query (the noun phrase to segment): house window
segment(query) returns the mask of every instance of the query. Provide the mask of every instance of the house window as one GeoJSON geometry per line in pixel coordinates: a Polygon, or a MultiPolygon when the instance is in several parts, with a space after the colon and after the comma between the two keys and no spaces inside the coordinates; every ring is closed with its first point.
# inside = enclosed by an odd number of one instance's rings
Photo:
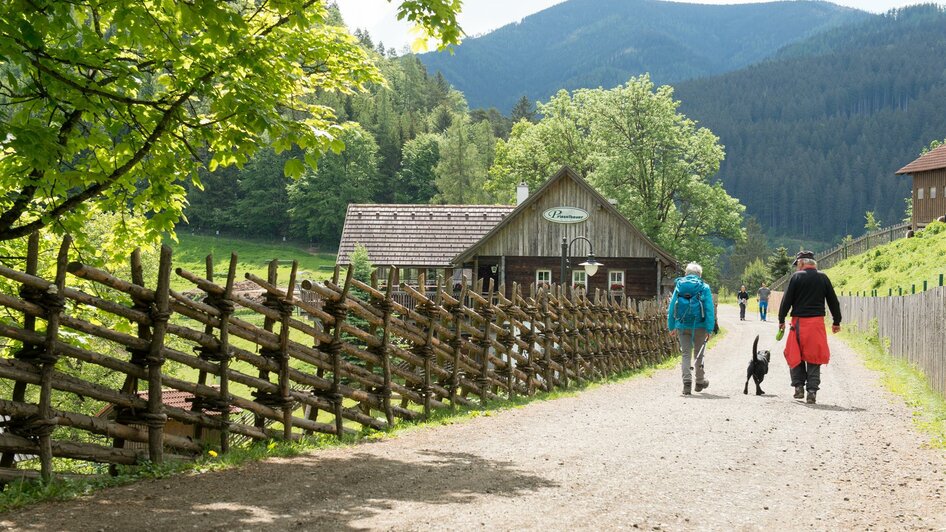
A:
{"type": "Polygon", "coordinates": [[[930,199],[936,199],[936,187],[931,187],[930,190],[930,199]]]}
{"type": "Polygon", "coordinates": [[[622,270],[609,270],[609,286],[612,291],[623,291],[625,287],[625,272],[622,270]]]}
{"type": "Polygon", "coordinates": [[[583,270],[576,270],[572,272],[572,281],[573,287],[578,287],[587,288],[587,273],[583,270]]]}
{"type": "Polygon", "coordinates": [[[542,286],[546,284],[551,284],[551,270],[544,269],[546,270],[537,270],[535,279],[537,286],[542,286]]]}
{"type": "Polygon", "coordinates": [[[924,198],[924,187],[923,189],[922,187],[917,189],[917,199],[919,200],[923,200],[924,198]]]}

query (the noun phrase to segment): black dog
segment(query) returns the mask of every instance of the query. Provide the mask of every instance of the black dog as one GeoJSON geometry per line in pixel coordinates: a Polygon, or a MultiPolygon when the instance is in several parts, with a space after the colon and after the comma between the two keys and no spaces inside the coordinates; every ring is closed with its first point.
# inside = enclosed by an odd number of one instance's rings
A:
{"type": "Polygon", "coordinates": [[[744,390],[744,394],[748,394],[748,384],[750,379],[754,380],[756,389],[756,395],[763,395],[764,393],[760,386],[760,384],[764,379],[768,371],[770,356],[770,352],[766,350],[761,351],[757,350],[759,336],[757,335],[753,344],[753,354],[747,369],[747,378],[744,390]]]}

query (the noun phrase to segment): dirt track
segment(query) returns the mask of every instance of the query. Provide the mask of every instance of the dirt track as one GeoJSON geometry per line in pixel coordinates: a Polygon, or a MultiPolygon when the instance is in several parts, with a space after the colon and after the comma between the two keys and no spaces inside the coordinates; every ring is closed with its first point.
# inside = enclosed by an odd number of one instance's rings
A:
{"type": "Polygon", "coordinates": [[[147,526],[153,530],[359,529],[608,529],[612,528],[748,530],[765,529],[946,529],[946,455],[924,447],[902,402],[885,391],[857,355],[832,338],[833,362],[823,370],[819,405],[807,406],[791,399],[787,367],[774,342],[775,323],[739,322],[733,308],[720,307],[723,324],[730,332],[707,356],[708,393],[680,396],[679,368],[595,389],[574,397],[540,403],[451,426],[422,429],[388,441],[255,464],[240,470],[148,482],[105,491],[75,502],[43,505],[1,517],[0,524],[19,529],[62,530],[125,530],[147,526]],[[764,398],[741,394],[752,338],[759,333],[774,352],[764,398]]]}

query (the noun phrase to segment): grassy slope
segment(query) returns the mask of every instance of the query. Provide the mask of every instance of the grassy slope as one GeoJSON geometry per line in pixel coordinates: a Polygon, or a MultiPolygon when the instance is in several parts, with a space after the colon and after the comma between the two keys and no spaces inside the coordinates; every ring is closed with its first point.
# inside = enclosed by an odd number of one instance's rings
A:
{"type": "MultiPolygon", "coordinates": [[[[299,279],[323,279],[331,277],[335,262],[335,255],[330,253],[312,254],[299,245],[275,241],[267,242],[212,236],[192,235],[178,233],[179,243],[169,243],[174,250],[174,265],[203,276],[205,269],[204,262],[206,255],[213,253],[215,276],[221,284],[226,275],[230,253],[234,252],[238,254],[237,281],[242,280],[244,272],[250,272],[265,279],[269,262],[274,258],[289,262],[280,265],[279,279],[287,282],[291,268],[291,260],[299,260],[299,279]]],[[[193,286],[176,275],[172,276],[174,289],[188,289],[193,286]]]]}
{"type": "Polygon", "coordinates": [[[930,287],[939,283],[939,275],[946,272],[946,224],[933,223],[915,237],[910,239],[902,239],[873,249],[863,254],[852,257],[839,263],[826,271],[839,294],[844,293],[879,289],[879,295],[885,296],[891,288],[894,294],[898,294],[898,287],[902,287],[905,293],[909,292],[912,284],[916,283],[917,291],[921,290],[923,281],[928,281],[930,287]]]}
{"type": "MultiPolygon", "coordinates": [[[[896,295],[898,286],[908,291],[914,282],[920,291],[924,280],[937,285],[939,273],[946,273],[946,224],[935,223],[911,239],[904,239],[873,249],[868,252],[848,259],[827,270],[837,290],[843,293],[878,289],[881,296],[885,296],[891,287],[896,295]]],[[[907,361],[892,356],[887,353],[875,329],[870,331],[858,331],[845,328],[840,335],[843,340],[864,356],[867,367],[880,372],[882,382],[889,390],[903,398],[914,411],[914,420],[919,428],[930,436],[932,445],[938,448],[946,448],[946,400],[930,387],[924,374],[907,361]]]]}

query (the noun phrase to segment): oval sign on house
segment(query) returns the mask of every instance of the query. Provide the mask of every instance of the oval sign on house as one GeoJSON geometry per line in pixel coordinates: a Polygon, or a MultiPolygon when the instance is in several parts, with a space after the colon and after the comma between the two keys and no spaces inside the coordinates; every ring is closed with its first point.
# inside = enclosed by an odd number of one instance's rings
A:
{"type": "Polygon", "coordinates": [[[587,220],[589,216],[588,212],[580,208],[574,207],[556,207],[545,210],[542,217],[551,222],[564,224],[577,223],[587,220]]]}

